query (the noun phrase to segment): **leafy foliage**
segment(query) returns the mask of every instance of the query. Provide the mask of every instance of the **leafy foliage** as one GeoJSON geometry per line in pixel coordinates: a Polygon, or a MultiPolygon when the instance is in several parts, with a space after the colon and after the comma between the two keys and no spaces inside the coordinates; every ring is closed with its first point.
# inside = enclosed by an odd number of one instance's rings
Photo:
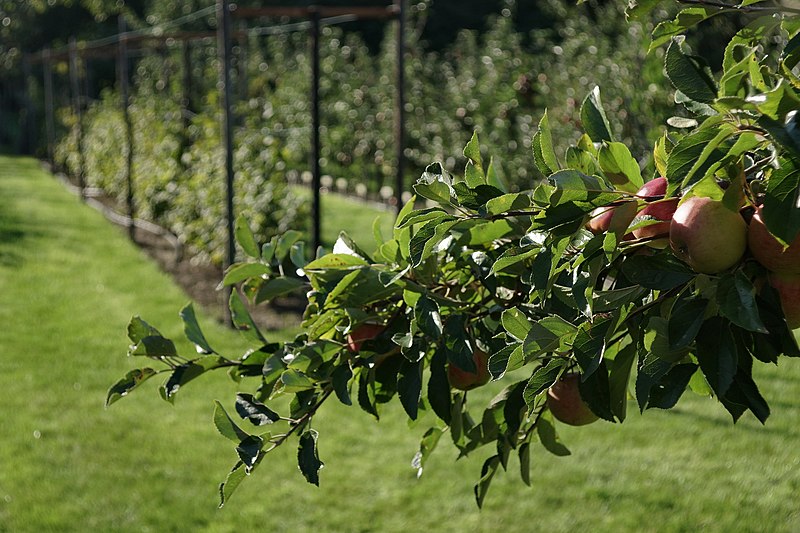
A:
{"type": "MultiPolygon", "coordinates": [[[[384,405],[397,397],[409,418],[428,425],[412,465],[419,471],[446,431],[463,457],[484,446],[493,451],[483,464],[474,491],[480,507],[497,472],[506,469],[511,453],[519,454],[523,482],[530,483],[529,458],[537,443],[556,456],[570,453],[559,438],[548,389],[563,375],[580,373],[579,396],[594,415],[609,422],[624,422],[629,395],[633,394],[640,410],[673,408],[687,389],[716,398],[735,422],[749,410],[763,424],[771,411],[752,376],[755,364],[800,355],[777,294],[766,281],[767,270],[747,255],[715,274],[699,274],[653,237],[632,238],[632,230],[653,224],[652,216],[638,216],[620,230],[590,231],[585,227],[597,209],[633,203],[640,209],[655,199],[636,195],[646,178],[608,119],[599,90],[591,90],[579,109],[587,133],[562,155],[555,149],[549,113],[542,118],[533,143],[532,161],[547,178],[534,188],[513,193],[498,176],[494,161],[483,157],[476,134],[466,145],[464,176],[456,176],[440,164],[429,165],[415,186],[416,196],[400,211],[392,235],[376,235],[377,252],[369,256],[342,233],[331,252],[305,261],[295,234],[274,237],[259,249],[245,222],[238,225],[240,243],[253,257],[229,270],[224,283],[237,286],[230,301],[235,325],[254,347],[240,358],[230,359],[213,354],[185,360],[174,353],[174,344],[138,318],[130,324],[131,352],[165,364],[170,375],[161,395],[172,401],[181,386],[203,372],[224,367],[254,393],[239,394],[236,411],[254,426],[270,424],[270,433],[243,430],[217,405],[217,428],[236,443],[240,459],[221,489],[223,499],[274,448],[297,436],[299,469],[308,481],[318,485],[322,465],[313,421],[330,397],[359,407],[377,420],[384,405]],[[293,288],[307,292],[302,334],[286,344],[269,343],[239,300],[262,301],[293,288]],[[451,368],[474,373],[476,351],[491,354],[487,364],[497,394],[481,409],[469,402],[470,393],[451,385],[451,368]],[[282,396],[290,398],[288,413],[279,416],[268,406],[282,396]],[[379,325],[370,338],[353,342],[357,331],[366,324],[379,325]]],[[[759,19],[736,35],[726,50],[724,72],[715,77],[689,49],[680,35],[699,22],[693,12],[683,12],[666,31],[662,25],[653,32],[654,42],[666,44],[665,70],[693,127],[683,121],[654,145],[656,173],[667,177],[667,197],[711,196],[738,212],[760,207],[769,230],[787,243],[794,241],[799,229],[780,222],[797,220],[796,181],[798,158],[795,125],[799,86],[792,79],[799,28],[794,17],[783,13],[776,25],[759,19]],[[762,46],[764,39],[782,44],[777,50],[762,46]]],[[[137,385],[150,369],[126,375],[109,393],[109,401],[137,385]]],[[[202,348],[204,341],[189,313],[182,313],[191,339],[202,348]]]]}

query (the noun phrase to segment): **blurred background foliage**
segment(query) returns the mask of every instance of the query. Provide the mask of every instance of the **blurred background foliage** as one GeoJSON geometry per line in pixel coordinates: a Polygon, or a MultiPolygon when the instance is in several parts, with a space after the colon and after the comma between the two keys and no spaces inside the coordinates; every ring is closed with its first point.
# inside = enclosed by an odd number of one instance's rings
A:
{"type": "MultiPolygon", "coordinates": [[[[593,0],[580,5],[562,0],[424,0],[409,3],[407,66],[406,149],[408,187],[429,163],[440,160],[450,172],[463,168],[462,148],[476,129],[486,150],[499,155],[495,165],[512,189],[529,188],[540,178],[531,164],[530,143],[544,109],[548,108],[558,154],[577,141],[581,100],[598,84],[613,128],[644,167],[652,166],[647,156],[667,117],[674,113],[671,90],[663,75],[663,51],[643,53],[653,23],[649,20],[627,23],[623,14],[624,2],[593,0]]],[[[224,245],[224,208],[215,40],[209,39],[191,44],[191,84],[187,87],[180,42],[134,52],[131,58],[135,193],[139,215],[168,227],[207,260],[221,262],[224,245]]],[[[251,37],[235,44],[236,158],[237,211],[246,215],[261,238],[306,225],[307,209],[287,184],[307,176],[310,141],[310,62],[308,33],[298,31],[251,37]]],[[[395,24],[358,20],[324,28],[321,42],[322,170],[330,188],[379,198],[394,181],[395,24]]],[[[23,53],[64,46],[72,35],[84,40],[115,35],[117,13],[124,12],[132,29],[209,30],[215,26],[214,10],[176,25],[175,21],[214,5],[212,0],[30,0],[0,0],[0,111],[3,124],[16,125],[28,118],[41,133],[38,143],[26,141],[20,127],[3,128],[0,144],[15,150],[45,154],[41,67],[35,64],[26,82],[21,70],[23,53]],[[36,109],[33,117],[24,117],[24,85],[36,109]]],[[[90,101],[84,117],[84,149],[87,181],[121,200],[125,193],[123,162],[125,150],[113,59],[87,59],[84,90],[90,101]]],[[[62,61],[54,70],[59,115],[57,161],[73,174],[78,172],[76,121],[69,107],[68,63],[62,61]]],[[[718,34],[729,34],[734,26],[708,25],[693,37],[713,59],[718,34]]],[[[342,0],[314,4],[375,5],[381,2],[342,0]]],[[[252,26],[278,26],[291,21],[274,19],[250,22],[252,26]]],[[[659,12],[653,20],[663,20],[669,13],[659,12]]]]}

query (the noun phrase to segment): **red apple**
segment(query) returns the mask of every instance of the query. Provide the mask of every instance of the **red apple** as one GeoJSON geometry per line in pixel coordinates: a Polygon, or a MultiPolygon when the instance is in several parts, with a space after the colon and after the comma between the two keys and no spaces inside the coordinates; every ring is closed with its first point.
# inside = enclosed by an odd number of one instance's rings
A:
{"type": "Polygon", "coordinates": [[[739,212],[728,209],[722,202],[706,197],[695,196],[684,200],[674,213],[670,228],[670,244],[676,256],[685,262],[696,272],[708,274],[716,274],[739,263],[747,247],[747,226],[739,212]]]}
{"type": "Polygon", "coordinates": [[[371,323],[362,323],[355,328],[347,335],[346,344],[349,351],[353,353],[357,353],[360,352],[363,342],[377,337],[386,329],[386,325],[371,323]]]}
{"type": "MultiPolygon", "coordinates": [[[[634,237],[638,239],[665,237],[669,234],[670,222],[679,202],[678,198],[663,199],[668,185],[666,178],[658,177],[644,184],[642,188],[635,195],[650,203],[640,210],[637,217],[649,216],[664,222],[652,224],[638,228],[633,231],[634,237]]],[[[656,239],[648,244],[661,249],[667,245],[666,240],[656,239]]]]}
{"type": "Polygon", "coordinates": [[[598,416],[594,414],[580,396],[579,386],[580,374],[572,373],[563,376],[547,390],[547,406],[556,419],[566,424],[576,426],[586,425],[598,420],[598,416]]]}
{"type": "Polygon", "coordinates": [[[791,274],[771,272],[769,275],[769,281],[771,286],[776,289],[780,297],[781,304],[787,324],[791,330],[800,328],[800,275],[796,274],[791,274]]]}
{"type": "Polygon", "coordinates": [[[637,206],[636,202],[631,201],[616,205],[612,205],[595,208],[591,213],[586,226],[593,234],[599,234],[607,232],[624,233],[636,215],[637,211],[637,206]]]}
{"type": "Polygon", "coordinates": [[[753,215],[748,230],[748,247],[756,260],[770,271],[783,274],[800,275],[800,235],[786,248],[770,233],[763,221],[759,207],[753,215]]]}
{"type": "Polygon", "coordinates": [[[462,369],[451,363],[448,364],[447,373],[449,382],[452,387],[459,390],[467,391],[483,385],[489,382],[491,378],[488,368],[488,355],[480,349],[475,349],[473,356],[473,361],[476,367],[476,372],[469,372],[462,369]]]}

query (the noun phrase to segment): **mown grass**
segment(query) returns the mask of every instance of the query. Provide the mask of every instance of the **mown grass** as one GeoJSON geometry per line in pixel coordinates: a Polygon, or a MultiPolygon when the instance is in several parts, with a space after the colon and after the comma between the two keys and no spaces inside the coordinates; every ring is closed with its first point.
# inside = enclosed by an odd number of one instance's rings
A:
{"type": "MultiPolygon", "coordinates": [[[[73,198],[29,159],[0,158],[0,410],[0,531],[377,531],[595,531],[754,531],[787,532],[800,530],[800,454],[797,450],[800,416],[800,364],[794,360],[758,370],[760,384],[774,411],[765,428],[748,415],[734,427],[717,403],[688,394],[674,411],[637,414],[632,403],[629,419],[622,425],[599,423],[582,428],[560,428],[562,439],[574,451],[572,456],[558,459],[537,448],[532,455],[533,489],[520,483],[513,458],[507,474],[498,474],[482,511],[476,509],[471,489],[487,451],[456,462],[454,448],[443,440],[419,481],[409,466],[418,438],[433,420],[429,418],[409,428],[397,405],[389,406],[378,424],[356,408],[332,404],[316,420],[321,458],[326,462],[320,489],[307,484],[294,466],[295,449],[280,449],[246,480],[226,507],[217,511],[217,485],[236,459],[230,442],[217,435],[211,423],[214,398],[228,405],[237,387],[223,375],[205,377],[181,391],[174,407],[159,399],[153,382],[105,410],[103,404],[107,387],[138,362],[125,358],[125,327],[131,315],[140,314],[168,335],[177,336],[182,328],[176,313],[187,299],[119,230],[73,198]]],[[[209,339],[222,351],[237,352],[245,347],[238,335],[203,319],[209,339]]],[[[477,404],[490,391],[471,399],[477,404]]]]}

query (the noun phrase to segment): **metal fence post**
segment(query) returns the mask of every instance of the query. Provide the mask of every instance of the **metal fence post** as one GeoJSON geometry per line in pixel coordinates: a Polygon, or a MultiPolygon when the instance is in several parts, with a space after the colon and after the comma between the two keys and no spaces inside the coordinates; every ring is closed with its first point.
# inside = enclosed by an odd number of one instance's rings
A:
{"type": "Polygon", "coordinates": [[[396,64],[396,70],[395,136],[397,165],[395,187],[396,208],[399,212],[402,208],[402,197],[405,186],[404,174],[405,170],[405,127],[404,123],[405,89],[405,0],[395,0],[397,21],[396,64]]]}
{"type": "Polygon", "coordinates": [[[124,170],[126,185],[126,203],[128,219],[128,232],[131,240],[135,240],[135,226],[134,219],[135,213],[133,183],[133,165],[134,143],[133,131],[129,108],[129,83],[126,23],[124,16],[120,13],[118,21],[118,31],[119,35],[117,65],[117,69],[119,77],[121,110],[124,124],[126,149],[124,170]]]}
{"type": "Polygon", "coordinates": [[[312,120],[311,131],[312,129],[310,164],[312,175],[312,232],[313,254],[322,245],[321,233],[321,201],[320,192],[321,184],[320,151],[320,104],[319,100],[320,60],[319,42],[320,36],[320,13],[314,8],[310,13],[311,23],[311,46],[312,62],[311,107],[312,120]]]}
{"type": "Polygon", "coordinates": [[[73,100],[74,111],[77,127],[76,125],[77,147],[79,160],[77,174],[81,200],[85,200],[86,196],[85,185],[85,160],[83,148],[83,131],[82,108],[82,95],[78,61],[77,43],[74,37],[71,37],[69,43],[69,69],[73,100]]]}

